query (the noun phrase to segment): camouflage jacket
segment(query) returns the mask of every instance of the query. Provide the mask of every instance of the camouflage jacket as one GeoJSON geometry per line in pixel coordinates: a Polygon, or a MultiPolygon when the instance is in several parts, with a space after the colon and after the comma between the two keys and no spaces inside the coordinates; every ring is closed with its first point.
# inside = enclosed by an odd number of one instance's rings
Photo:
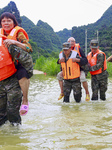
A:
{"type": "MultiPolygon", "coordinates": [[[[105,56],[101,53],[100,52],[97,56],[97,61],[96,65],[92,66],[90,66],[89,62],[87,65],[83,66],[83,68],[86,72],[91,71],[95,71],[101,69],[99,68],[103,68],[104,64],[104,62],[105,56]]],[[[98,80],[102,79],[106,77],[108,77],[108,72],[106,70],[104,71],[100,74],[96,75],[93,76],[95,76],[99,79],[98,80]]]]}

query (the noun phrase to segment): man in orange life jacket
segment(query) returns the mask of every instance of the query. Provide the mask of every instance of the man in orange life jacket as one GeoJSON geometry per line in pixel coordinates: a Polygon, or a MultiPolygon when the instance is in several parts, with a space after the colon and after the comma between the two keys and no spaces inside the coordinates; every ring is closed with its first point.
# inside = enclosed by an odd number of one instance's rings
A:
{"type": "Polygon", "coordinates": [[[74,99],[79,103],[81,100],[81,91],[80,74],[80,65],[79,67],[80,62],[80,58],[79,54],[75,51],[72,51],[71,48],[71,44],[67,42],[66,42],[64,43],[63,44],[63,50],[59,55],[59,62],[61,65],[61,69],[62,67],[64,81],[63,86],[64,94],[64,98],[63,102],[69,102],[69,98],[72,88],[73,90],[74,99]]]}
{"type": "MultiPolygon", "coordinates": [[[[77,43],[76,45],[75,39],[72,37],[71,36],[68,40],[69,44],[70,42],[71,44],[72,51],[73,50],[77,51],[80,57],[81,57],[81,61],[83,65],[86,65],[88,62],[87,58],[84,53],[82,49],[81,49],[79,44],[77,43]]],[[[80,67],[81,72],[80,76],[80,80],[85,90],[86,96],[85,100],[88,101],[90,100],[90,97],[88,87],[88,83],[87,82],[85,73],[83,69],[81,68],[80,67]]],[[[63,80],[62,71],[57,74],[57,79],[58,79],[61,91],[61,93],[58,99],[59,100],[64,96],[63,91],[63,80]]]]}
{"type": "Polygon", "coordinates": [[[87,57],[88,59],[89,64],[86,69],[88,68],[88,72],[89,70],[91,74],[91,78],[92,94],[92,99],[90,100],[98,100],[98,91],[100,91],[100,99],[102,100],[106,100],[106,97],[105,92],[107,91],[108,77],[108,72],[106,70],[107,68],[106,57],[105,53],[100,50],[99,51],[98,41],[96,40],[91,40],[90,45],[91,51],[88,55],[87,57]]]}

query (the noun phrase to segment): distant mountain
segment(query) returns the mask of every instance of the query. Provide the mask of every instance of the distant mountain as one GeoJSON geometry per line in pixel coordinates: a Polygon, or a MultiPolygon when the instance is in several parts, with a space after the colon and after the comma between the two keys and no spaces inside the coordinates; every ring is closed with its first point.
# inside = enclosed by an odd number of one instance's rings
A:
{"type": "MultiPolygon", "coordinates": [[[[85,46],[85,31],[87,28],[87,34],[88,40],[87,38],[88,42],[88,48],[89,46],[90,40],[93,38],[97,38],[97,31],[101,33],[101,31],[102,33],[104,29],[109,30],[110,30],[109,26],[112,25],[112,4],[105,12],[99,20],[92,24],[88,24],[87,26],[75,27],[75,25],[72,29],[72,36],[75,37],[76,41],[80,43],[81,47],[84,48],[85,46]]],[[[100,34],[99,37],[99,45],[101,42],[102,37],[100,36],[103,34],[100,34]]]]}
{"type": "Polygon", "coordinates": [[[96,26],[97,30],[98,29],[102,26],[104,25],[108,26],[112,25],[112,4],[104,13],[100,19],[93,24],[96,26]]]}
{"type": "Polygon", "coordinates": [[[26,17],[24,16],[21,17],[22,23],[21,22],[22,27],[27,31],[25,32],[28,32],[33,28],[35,27],[35,24],[30,20],[26,17]]]}
{"type": "MultiPolygon", "coordinates": [[[[78,27],[74,26],[71,30],[65,29],[64,29],[61,31],[55,33],[52,27],[48,24],[47,23],[40,20],[38,22],[36,26],[31,20],[24,16],[20,17],[20,15],[19,11],[16,6],[16,5],[12,0],[7,6],[2,9],[0,9],[0,15],[4,12],[8,11],[9,12],[13,13],[17,19],[18,22],[20,26],[21,26],[26,30],[28,34],[30,39],[32,40],[31,42],[33,46],[35,54],[38,51],[41,55],[45,55],[48,56],[48,53],[57,52],[59,52],[61,49],[62,43],[66,41],[71,36],[73,36],[76,40],[76,42],[80,43],[82,49],[83,48],[84,50],[85,46],[85,30],[87,30],[87,36],[88,46],[88,50],[90,49],[89,46],[90,40],[94,38],[97,38],[97,32],[98,34],[99,42],[101,49],[105,51],[109,51],[112,50],[112,27],[112,5],[108,8],[99,20],[98,20],[94,23],[83,26],[78,27]]],[[[38,54],[34,55],[37,56],[37,55],[38,54]]]]}
{"type": "Polygon", "coordinates": [[[64,29],[61,31],[55,33],[59,36],[61,43],[63,43],[67,41],[70,36],[71,38],[72,32],[72,30],[69,30],[65,28],[66,29],[64,29]]]}
{"type": "Polygon", "coordinates": [[[31,39],[38,44],[37,45],[37,46],[48,51],[49,52],[53,51],[57,51],[61,50],[61,43],[58,36],[57,35],[53,30],[52,27],[51,27],[46,23],[40,20],[38,21],[37,25],[34,25],[33,22],[32,22],[26,17],[25,16],[21,17],[22,19],[22,27],[26,30],[28,34],[30,39],[31,39]]]}
{"type": "Polygon", "coordinates": [[[56,51],[61,49],[61,43],[59,38],[55,32],[54,31],[52,27],[46,23],[40,20],[39,20],[37,24],[37,26],[42,33],[44,33],[44,35],[49,42],[50,43],[52,43],[52,49],[50,50],[56,50],[56,51]]]}

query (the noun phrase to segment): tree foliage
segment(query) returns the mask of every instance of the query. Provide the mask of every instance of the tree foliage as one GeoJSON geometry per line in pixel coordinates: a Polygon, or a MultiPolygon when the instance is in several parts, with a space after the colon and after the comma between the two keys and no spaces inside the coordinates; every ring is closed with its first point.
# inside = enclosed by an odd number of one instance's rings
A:
{"type": "Polygon", "coordinates": [[[50,54],[53,51],[57,51],[61,50],[61,43],[59,37],[57,35],[50,26],[46,23],[40,20],[38,21],[37,25],[35,25],[26,17],[25,16],[21,17],[22,19],[22,24],[23,28],[27,31],[28,34],[30,39],[31,39],[38,44],[37,45],[37,46],[49,52],[50,54]]]}
{"type": "Polygon", "coordinates": [[[59,36],[61,43],[63,43],[67,41],[70,36],[71,38],[72,32],[72,30],[69,30],[65,28],[66,29],[64,29],[61,31],[55,33],[59,36]]]}

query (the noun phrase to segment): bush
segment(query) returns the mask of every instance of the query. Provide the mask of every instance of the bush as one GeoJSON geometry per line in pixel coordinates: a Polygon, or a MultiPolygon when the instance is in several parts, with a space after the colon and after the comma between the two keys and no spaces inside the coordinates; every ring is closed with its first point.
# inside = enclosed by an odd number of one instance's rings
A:
{"type": "Polygon", "coordinates": [[[57,74],[60,70],[60,65],[57,64],[57,59],[53,58],[49,58],[51,59],[46,59],[46,63],[44,65],[42,69],[42,71],[46,72],[48,75],[57,75],[57,74]]]}
{"type": "Polygon", "coordinates": [[[46,58],[44,56],[40,56],[38,60],[37,58],[34,68],[35,69],[42,71],[44,70],[42,70],[44,63],[45,65],[46,58]]]}
{"type": "Polygon", "coordinates": [[[107,70],[109,74],[109,77],[112,77],[112,62],[107,62],[107,70]]]}
{"type": "Polygon", "coordinates": [[[42,56],[40,58],[36,60],[36,65],[35,63],[34,69],[40,70],[47,73],[49,75],[57,75],[57,74],[60,70],[60,66],[61,65],[57,64],[57,59],[55,58],[46,58],[42,56]]]}

